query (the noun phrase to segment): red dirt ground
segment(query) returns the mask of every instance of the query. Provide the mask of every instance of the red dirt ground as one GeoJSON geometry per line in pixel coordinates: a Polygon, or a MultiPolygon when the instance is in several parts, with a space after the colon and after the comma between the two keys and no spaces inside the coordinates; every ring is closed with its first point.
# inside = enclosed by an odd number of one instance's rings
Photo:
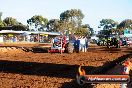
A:
{"type": "MultiPolygon", "coordinates": [[[[132,53],[132,48],[130,47],[123,47],[119,49],[114,48],[108,49],[106,47],[98,46],[90,46],[87,52],[85,53],[77,53],[69,54],[65,53],[61,54],[57,53],[42,53],[38,52],[34,53],[30,51],[31,52],[26,52],[19,48],[15,47],[0,47],[0,88],[85,88],[85,86],[79,86],[76,81],[76,74],[78,70],[79,65],[82,65],[87,71],[87,73],[89,73],[100,66],[100,67],[104,65],[107,62],[112,61],[124,55],[127,55],[128,53],[132,53]]],[[[87,84],[86,88],[92,88],[94,87],[90,85],[88,86],[87,84]]],[[[117,88],[119,87],[114,87],[117,88]]]]}

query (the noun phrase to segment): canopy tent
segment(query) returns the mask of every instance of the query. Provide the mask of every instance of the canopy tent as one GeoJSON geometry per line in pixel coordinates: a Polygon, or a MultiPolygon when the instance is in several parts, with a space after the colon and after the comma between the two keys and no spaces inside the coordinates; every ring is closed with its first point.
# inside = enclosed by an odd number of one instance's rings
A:
{"type": "Polygon", "coordinates": [[[61,35],[61,33],[57,32],[45,32],[33,31],[18,31],[6,30],[2,30],[1,32],[0,30],[0,34],[5,33],[9,34],[7,33],[15,34],[25,34],[23,35],[35,34],[48,35],[61,35]]]}

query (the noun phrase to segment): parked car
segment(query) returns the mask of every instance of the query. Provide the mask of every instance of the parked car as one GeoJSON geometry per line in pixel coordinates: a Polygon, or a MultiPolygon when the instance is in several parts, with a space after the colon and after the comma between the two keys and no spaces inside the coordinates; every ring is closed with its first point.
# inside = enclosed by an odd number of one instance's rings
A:
{"type": "Polygon", "coordinates": [[[128,38],[126,42],[128,43],[126,44],[130,46],[131,44],[132,46],[132,38],[128,38]]]}

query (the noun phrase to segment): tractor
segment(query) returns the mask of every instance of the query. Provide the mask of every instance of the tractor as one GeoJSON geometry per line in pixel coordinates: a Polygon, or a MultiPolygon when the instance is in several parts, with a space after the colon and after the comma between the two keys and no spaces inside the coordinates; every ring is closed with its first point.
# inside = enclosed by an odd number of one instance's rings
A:
{"type": "Polygon", "coordinates": [[[55,52],[62,53],[66,52],[69,53],[73,53],[74,51],[74,42],[69,42],[71,41],[67,40],[67,37],[63,35],[55,37],[52,41],[52,46],[49,50],[50,53],[57,53],[55,52]]]}
{"type": "Polygon", "coordinates": [[[110,48],[111,46],[115,46],[116,48],[120,48],[120,42],[118,38],[112,37],[113,38],[110,37],[108,38],[107,39],[107,47],[110,48]]]}
{"type": "Polygon", "coordinates": [[[49,48],[48,52],[53,53],[57,52],[62,53],[65,51],[66,41],[66,36],[59,36],[55,37],[52,41],[52,45],[50,49],[49,48]]]}
{"type": "Polygon", "coordinates": [[[76,40],[75,36],[73,37],[74,36],[71,37],[70,35],[70,39],[67,39],[67,37],[63,35],[55,37],[52,41],[53,41],[52,46],[49,50],[50,53],[56,53],[54,52],[63,53],[63,52],[70,53],[76,52],[79,53],[80,51],[80,40],[76,40]]]}

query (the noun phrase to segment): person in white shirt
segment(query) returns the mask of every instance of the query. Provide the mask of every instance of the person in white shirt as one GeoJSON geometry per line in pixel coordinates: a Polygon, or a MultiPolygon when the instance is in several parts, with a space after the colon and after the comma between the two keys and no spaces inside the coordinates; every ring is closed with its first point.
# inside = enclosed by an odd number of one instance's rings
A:
{"type": "Polygon", "coordinates": [[[82,52],[86,52],[86,37],[82,37],[80,40],[80,48],[82,52]]]}

